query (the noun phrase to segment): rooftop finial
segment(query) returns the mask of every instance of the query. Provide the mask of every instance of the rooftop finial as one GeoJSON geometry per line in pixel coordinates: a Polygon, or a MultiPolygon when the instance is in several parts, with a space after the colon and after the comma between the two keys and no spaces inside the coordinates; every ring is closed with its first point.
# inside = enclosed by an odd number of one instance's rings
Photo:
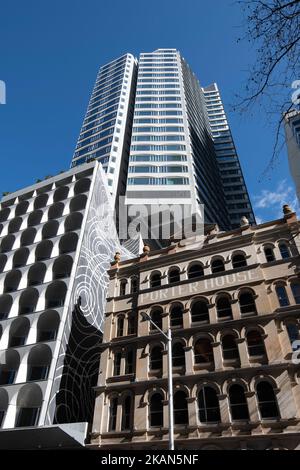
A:
{"type": "Polygon", "coordinates": [[[240,220],[240,226],[242,227],[247,226],[249,225],[249,221],[247,217],[245,216],[243,216],[240,220]]]}
{"type": "Polygon", "coordinates": [[[293,211],[289,205],[288,204],[284,204],[282,208],[283,210],[283,214],[286,215],[293,213],[293,211]]]}

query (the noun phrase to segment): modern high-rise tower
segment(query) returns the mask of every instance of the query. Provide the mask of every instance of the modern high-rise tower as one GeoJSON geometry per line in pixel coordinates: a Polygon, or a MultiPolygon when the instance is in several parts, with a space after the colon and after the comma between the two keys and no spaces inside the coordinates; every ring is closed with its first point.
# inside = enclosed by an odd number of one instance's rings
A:
{"type": "Polygon", "coordinates": [[[300,202],[300,110],[292,109],[284,115],[284,122],[286,143],[287,147],[290,172],[294,182],[298,199],[300,202]]]}
{"type": "Polygon", "coordinates": [[[231,227],[235,228],[239,226],[241,217],[246,216],[251,224],[255,223],[255,219],[240,164],[238,156],[228,122],[217,84],[213,83],[203,89],[209,121],[214,142],[216,155],[222,182],[223,189],[225,194],[226,206],[231,227]]]}

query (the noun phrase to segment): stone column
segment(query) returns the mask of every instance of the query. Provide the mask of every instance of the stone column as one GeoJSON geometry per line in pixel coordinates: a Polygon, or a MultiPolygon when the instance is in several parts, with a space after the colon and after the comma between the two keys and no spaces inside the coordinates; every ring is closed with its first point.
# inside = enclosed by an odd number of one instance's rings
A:
{"type": "Polygon", "coordinates": [[[245,392],[245,395],[247,402],[249,413],[249,417],[251,422],[256,422],[260,420],[257,403],[256,399],[256,395],[254,391],[247,391],[249,392],[245,392]]]}
{"type": "Polygon", "coordinates": [[[249,357],[248,356],[247,343],[245,338],[237,338],[236,341],[238,348],[240,359],[241,367],[249,367],[250,365],[249,357]]]}
{"type": "Polygon", "coordinates": [[[211,344],[213,348],[213,352],[215,368],[216,372],[218,370],[222,370],[224,369],[223,365],[223,361],[222,348],[221,342],[212,342],[211,344]]]}
{"type": "Polygon", "coordinates": [[[220,394],[218,395],[220,411],[221,421],[223,424],[227,424],[231,422],[229,411],[229,402],[227,396],[227,394],[220,394]]]}
{"type": "Polygon", "coordinates": [[[193,347],[191,346],[187,346],[184,348],[185,354],[185,363],[186,375],[189,375],[194,373],[193,364],[193,347]]]}
{"type": "Polygon", "coordinates": [[[198,412],[197,405],[196,397],[191,397],[187,398],[188,411],[189,419],[189,425],[192,426],[196,426],[198,425],[197,412],[198,412]]]}

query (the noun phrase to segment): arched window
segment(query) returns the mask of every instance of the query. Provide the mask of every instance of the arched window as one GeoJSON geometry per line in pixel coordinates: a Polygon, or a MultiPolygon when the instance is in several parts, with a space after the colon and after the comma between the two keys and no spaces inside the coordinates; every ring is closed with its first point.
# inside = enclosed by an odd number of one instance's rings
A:
{"type": "Polygon", "coordinates": [[[61,186],[54,192],[53,199],[54,203],[56,203],[64,200],[67,199],[69,191],[69,188],[66,186],[61,186]]]}
{"type": "Polygon", "coordinates": [[[296,282],[292,282],[291,284],[291,288],[294,298],[296,304],[300,304],[300,284],[296,282]]]}
{"type": "Polygon", "coordinates": [[[118,402],[118,398],[116,397],[114,397],[110,399],[109,414],[109,423],[108,430],[110,431],[114,431],[116,430],[117,416],[118,402]]]}
{"type": "Polygon", "coordinates": [[[22,224],[22,219],[21,217],[17,217],[13,219],[9,222],[8,231],[8,233],[14,233],[19,231],[22,224]]]}
{"type": "Polygon", "coordinates": [[[37,196],[34,202],[34,209],[40,209],[46,206],[48,199],[48,195],[46,194],[39,194],[41,195],[37,196]]]}
{"type": "Polygon", "coordinates": [[[50,366],[52,358],[52,354],[51,350],[46,344],[40,344],[31,349],[28,359],[27,381],[36,381],[43,380],[47,379],[50,366]]]}
{"type": "Polygon", "coordinates": [[[205,386],[199,391],[198,397],[199,419],[201,423],[216,423],[221,421],[220,413],[219,400],[217,396],[217,393],[215,389],[209,386],[205,386]]]}
{"type": "Polygon", "coordinates": [[[264,250],[265,257],[267,262],[271,262],[275,261],[275,257],[273,248],[271,247],[265,247],[264,250]]]}
{"type": "Polygon", "coordinates": [[[155,393],[151,396],[150,401],[150,427],[162,427],[163,425],[163,398],[161,394],[159,393],[155,393]]]}
{"type": "Polygon", "coordinates": [[[26,265],[29,254],[29,252],[28,248],[21,248],[17,250],[16,251],[13,258],[13,267],[16,268],[22,267],[26,265]]]}
{"type": "Polygon", "coordinates": [[[201,263],[193,263],[188,269],[188,279],[192,279],[197,278],[204,276],[204,272],[203,267],[201,263]]]}
{"type": "Polygon", "coordinates": [[[76,183],[74,187],[74,194],[76,195],[87,192],[89,190],[91,182],[91,180],[87,178],[80,178],[76,183]]]}
{"type": "Polygon", "coordinates": [[[49,259],[51,256],[53,247],[53,243],[49,240],[44,240],[37,245],[35,253],[35,257],[36,261],[41,261],[49,259]]]}
{"type": "Polygon", "coordinates": [[[125,374],[133,374],[134,372],[134,353],[133,349],[128,349],[126,353],[125,370],[125,374]]]}
{"type": "Polygon", "coordinates": [[[185,352],[182,343],[178,342],[174,344],[172,348],[172,363],[173,367],[185,367],[185,352]]]}
{"type": "Polygon", "coordinates": [[[124,316],[122,315],[117,317],[117,337],[122,337],[124,334],[124,316]]]}
{"type": "Polygon", "coordinates": [[[121,352],[118,351],[114,353],[114,366],[113,375],[115,376],[119,376],[121,373],[121,359],[122,357],[121,352]]]}
{"type": "Polygon", "coordinates": [[[258,356],[262,356],[266,354],[265,348],[264,341],[260,332],[256,330],[252,330],[247,333],[246,338],[249,357],[258,356]]]}
{"type": "Polygon", "coordinates": [[[64,304],[66,294],[67,290],[67,287],[65,283],[61,281],[55,281],[47,287],[45,298],[46,296],[46,309],[51,308],[58,308],[63,306],[64,304]]]}
{"type": "Polygon", "coordinates": [[[4,283],[4,293],[6,293],[13,292],[17,290],[22,276],[21,272],[17,270],[12,270],[6,275],[4,283]]]}
{"type": "Polygon", "coordinates": [[[3,425],[4,421],[9,402],[9,399],[7,391],[4,389],[0,389],[0,429],[3,425]]]}
{"type": "Polygon", "coordinates": [[[236,342],[236,338],[232,335],[228,334],[224,336],[223,335],[222,342],[223,356],[224,360],[234,360],[239,359],[239,352],[238,347],[236,342]]]}
{"type": "Polygon", "coordinates": [[[188,424],[189,422],[187,399],[186,393],[183,391],[176,391],[174,395],[174,424],[177,425],[188,424]]]}
{"type": "Polygon", "coordinates": [[[22,346],[25,344],[28,334],[30,326],[30,322],[27,318],[23,317],[24,318],[16,318],[12,323],[10,327],[9,334],[9,340],[8,347],[17,347],[22,346]]]}
{"type": "Polygon", "coordinates": [[[282,307],[287,306],[289,305],[289,301],[285,286],[283,285],[277,285],[275,289],[276,289],[276,292],[279,304],[282,307]]]}
{"type": "Polygon", "coordinates": [[[7,256],[3,254],[1,254],[0,257],[0,273],[2,273],[3,272],[6,265],[7,260],[7,256]]]}
{"type": "Polygon", "coordinates": [[[153,288],[161,286],[161,273],[155,272],[157,273],[153,273],[150,278],[150,287],[153,288]]]}
{"type": "Polygon", "coordinates": [[[61,279],[70,277],[73,264],[73,259],[71,256],[67,255],[62,255],[56,259],[53,265],[52,272],[53,270],[53,279],[61,279]]]}
{"type": "Polygon", "coordinates": [[[286,327],[288,334],[289,338],[293,351],[298,350],[300,346],[296,343],[294,342],[299,340],[299,328],[297,324],[289,322],[290,323],[286,323],[286,327]]]}
{"type": "Polygon", "coordinates": [[[35,239],[36,233],[36,229],[32,227],[30,227],[23,231],[23,232],[21,236],[21,243],[20,241],[21,246],[27,246],[33,244],[35,239]]]}
{"type": "Polygon", "coordinates": [[[224,261],[221,259],[219,258],[212,261],[211,266],[212,273],[217,273],[226,271],[225,270],[224,261]]]}
{"type": "Polygon", "coordinates": [[[251,291],[245,291],[240,293],[239,298],[239,302],[241,315],[245,315],[250,314],[257,313],[254,295],[251,291]]]}
{"type": "Polygon", "coordinates": [[[168,273],[168,280],[170,284],[175,283],[180,281],[180,269],[176,267],[174,267],[170,269],[168,273]]]}
{"type": "Polygon", "coordinates": [[[206,300],[198,300],[194,302],[193,303],[191,309],[191,319],[192,323],[199,322],[208,322],[209,320],[208,301],[206,300]]]}
{"type": "Polygon", "coordinates": [[[283,242],[282,241],[279,245],[279,248],[282,259],[285,259],[290,257],[290,252],[289,248],[287,244],[283,242]]]}
{"type": "Polygon", "coordinates": [[[213,349],[211,344],[211,340],[207,338],[201,338],[196,341],[194,348],[194,352],[195,364],[203,364],[212,363],[214,362],[213,349]]]}
{"type": "Polygon", "coordinates": [[[121,430],[130,430],[131,426],[131,416],[132,402],[132,398],[131,396],[127,396],[124,401],[123,403],[122,410],[122,417],[121,430]]]}
{"type": "Polygon", "coordinates": [[[28,220],[27,223],[28,227],[32,227],[37,225],[40,224],[41,220],[43,216],[43,214],[42,210],[37,210],[29,214],[28,220]]]}
{"type": "Polygon", "coordinates": [[[122,296],[126,295],[126,291],[127,281],[126,279],[122,279],[120,282],[120,296],[122,296]]]}
{"type": "Polygon", "coordinates": [[[136,276],[133,276],[131,279],[131,294],[137,293],[138,291],[138,280],[136,276]]]}
{"type": "Polygon", "coordinates": [[[44,239],[48,239],[56,236],[58,231],[59,225],[58,221],[54,220],[50,220],[43,226],[42,233],[42,238],[44,239]]]}
{"type": "Polygon", "coordinates": [[[14,246],[15,239],[14,235],[10,234],[4,237],[3,238],[1,244],[1,253],[5,253],[11,251],[13,248],[13,244],[14,246]]]}
{"type": "Polygon", "coordinates": [[[40,411],[42,404],[43,399],[42,392],[40,388],[37,384],[25,384],[19,391],[17,399],[17,411],[16,418],[15,427],[21,427],[36,426],[38,422],[40,411]]]}
{"type": "Polygon", "coordinates": [[[219,296],[216,302],[217,313],[218,319],[224,320],[225,319],[230,319],[232,318],[232,314],[231,301],[230,297],[226,295],[219,296]]]}
{"type": "Polygon", "coordinates": [[[235,384],[230,386],[229,393],[229,398],[231,414],[232,421],[241,420],[249,420],[249,414],[247,402],[244,389],[241,385],[235,384]]]}
{"type": "Polygon", "coordinates": [[[177,304],[172,306],[170,312],[170,323],[171,327],[177,327],[182,328],[183,326],[183,307],[181,304],[177,304]]]}
{"type": "MultiPolygon", "coordinates": [[[[153,322],[158,328],[162,329],[162,309],[160,308],[156,308],[152,310],[150,316],[153,322]]],[[[155,327],[151,322],[150,324],[150,330],[155,331],[157,331],[155,327]]]]}
{"type": "Polygon", "coordinates": [[[87,196],[83,194],[79,194],[72,199],[70,203],[70,212],[75,212],[83,210],[85,208],[87,199],[87,196]]]}
{"type": "Polygon", "coordinates": [[[61,202],[60,202],[53,204],[49,209],[48,214],[48,218],[49,220],[56,219],[62,217],[64,210],[64,204],[61,202]]]}
{"type": "Polygon", "coordinates": [[[78,237],[77,233],[73,232],[69,232],[67,233],[61,237],[59,244],[59,253],[62,254],[70,253],[71,252],[76,251],[78,241],[78,237]]]}
{"type": "Polygon", "coordinates": [[[27,201],[21,201],[16,207],[15,215],[18,216],[24,215],[26,213],[29,206],[29,202],[27,201]]]}
{"type": "Polygon", "coordinates": [[[15,379],[20,363],[20,357],[17,351],[13,349],[7,349],[1,358],[0,379],[0,385],[9,385],[14,383],[15,379]]]}
{"type": "Polygon", "coordinates": [[[244,254],[234,254],[232,258],[232,265],[234,269],[241,268],[247,266],[247,263],[246,258],[244,254]]]}
{"type": "Polygon", "coordinates": [[[12,297],[8,294],[3,294],[5,295],[0,295],[0,320],[6,319],[8,316],[10,312],[13,301],[12,297]]]}
{"type": "Polygon", "coordinates": [[[43,283],[46,271],[46,266],[43,262],[39,262],[31,266],[28,272],[28,286],[32,286],[39,285],[43,283]]]}
{"type": "Polygon", "coordinates": [[[35,311],[39,295],[39,293],[35,288],[31,287],[30,287],[23,291],[20,297],[19,304],[19,313],[20,315],[27,314],[31,313],[35,311]]]}
{"type": "Polygon", "coordinates": [[[257,397],[260,413],[261,419],[275,418],[280,418],[277,402],[272,385],[266,381],[262,381],[257,384],[256,389],[257,397]]]}
{"type": "Polygon", "coordinates": [[[78,230],[81,228],[83,217],[82,213],[78,212],[71,213],[73,214],[68,215],[64,222],[65,232],[68,232],[78,230]]]}
{"type": "Polygon", "coordinates": [[[161,370],[163,367],[163,362],[162,357],[163,347],[161,346],[155,346],[151,349],[150,356],[150,370],[161,370]]]}
{"type": "Polygon", "coordinates": [[[60,319],[59,315],[56,311],[50,310],[40,315],[37,325],[37,342],[41,342],[52,341],[56,339],[57,333],[59,327],[60,319]]]}

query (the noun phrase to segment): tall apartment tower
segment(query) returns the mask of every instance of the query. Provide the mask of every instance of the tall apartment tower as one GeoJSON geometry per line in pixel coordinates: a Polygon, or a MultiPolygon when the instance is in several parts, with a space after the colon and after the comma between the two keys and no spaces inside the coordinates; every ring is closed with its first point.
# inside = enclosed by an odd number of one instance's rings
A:
{"type": "Polygon", "coordinates": [[[134,97],[136,81],[137,61],[131,54],[126,54],[112,61],[100,68],[89,103],[72,160],[72,167],[76,166],[94,159],[99,160],[108,176],[108,184],[114,201],[119,194],[124,194],[125,190],[131,133],[134,97]]]}
{"type": "Polygon", "coordinates": [[[206,115],[204,96],[198,81],[180,53],[175,49],[159,49],[149,53],[141,53],[139,61],[137,82],[126,194],[126,205],[141,204],[172,204],[189,205],[194,213],[200,204],[204,204],[206,222],[216,222],[224,229],[229,228],[226,206],[213,143],[206,115]]]}
{"type": "Polygon", "coordinates": [[[245,182],[241,168],[238,156],[219,91],[217,84],[213,83],[203,89],[206,105],[208,117],[214,142],[216,155],[220,172],[223,189],[225,194],[226,206],[231,227],[235,228],[239,226],[240,220],[243,216],[247,217],[250,223],[255,223],[255,219],[245,182]]]}
{"type": "Polygon", "coordinates": [[[286,113],[284,117],[284,122],[286,142],[288,154],[288,158],[290,171],[292,177],[296,188],[296,192],[299,202],[300,200],[300,110],[294,109],[286,113]]]}

